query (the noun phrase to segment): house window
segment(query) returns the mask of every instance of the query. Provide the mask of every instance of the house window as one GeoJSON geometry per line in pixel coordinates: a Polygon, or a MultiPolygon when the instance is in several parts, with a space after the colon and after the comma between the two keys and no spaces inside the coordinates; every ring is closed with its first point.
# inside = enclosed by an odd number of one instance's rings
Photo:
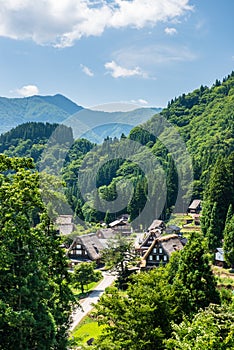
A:
{"type": "Polygon", "coordinates": [[[164,255],[163,258],[164,261],[167,261],[167,255],[164,255]]]}
{"type": "Polygon", "coordinates": [[[159,256],[157,254],[156,259],[158,262],[159,260],[159,256]]]}
{"type": "Polygon", "coordinates": [[[82,250],[81,249],[77,249],[76,252],[77,255],[81,255],[82,254],[82,250]]]}
{"type": "Polygon", "coordinates": [[[87,251],[85,249],[84,254],[87,255],[87,251]]]}
{"type": "Polygon", "coordinates": [[[76,247],[77,249],[81,249],[81,245],[79,244],[77,244],[76,247]]]}
{"type": "Polygon", "coordinates": [[[159,248],[159,252],[161,255],[163,251],[161,247],[159,248]]]}
{"type": "Polygon", "coordinates": [[[157,253],[157,249],[155,247],[153,250],[153,253],[157,253]]]}
{"type": "Polygon", "coordinates": [[[152,261],[153,260],[153,256],[151,255],[149,255],[149,260],[152,261]]]}

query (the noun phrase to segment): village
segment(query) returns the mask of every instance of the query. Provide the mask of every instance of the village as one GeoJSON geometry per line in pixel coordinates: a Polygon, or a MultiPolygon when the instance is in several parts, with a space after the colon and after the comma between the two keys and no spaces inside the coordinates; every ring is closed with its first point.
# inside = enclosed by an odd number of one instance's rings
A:
{"type": "MultiPolygon", "coordinates": [[[[145,270],[167,264],[173,252],[178,251],[183,249],[187,242],[187,238],[183,233],[182,227],[171,224],[166,225],[164,221],[155,219],[145,232],[134,232],[129,221],[127,213],[118,218],[107,226],[100,228],[95,232],[76,236],[70,246],[66,249],[69,260],[69,266],[72,270],[78,264],[82,262],[95,262],[97,267],[103,266],[102,257],[102,252],[107,246],[109,241],[114,239],[119,235],[133,240],[135,251],[140,258],[138,266],[138,270],[145,270]]],[[[188,217],[186,223],[189,229],[200,229],[201,201],[195,198],[188,208],[187,213],[188,217]],[[192,222],[194,226],[191,226],[192,222]]],[[[75,231],[75,226],[72,215],[60,215],[56,221],[60,235],[68,235],[75,231]]],[[[225,266],[224,256],[222,248],[217,248],[215,256],[215,265],[223,267],[225,266]]]]}

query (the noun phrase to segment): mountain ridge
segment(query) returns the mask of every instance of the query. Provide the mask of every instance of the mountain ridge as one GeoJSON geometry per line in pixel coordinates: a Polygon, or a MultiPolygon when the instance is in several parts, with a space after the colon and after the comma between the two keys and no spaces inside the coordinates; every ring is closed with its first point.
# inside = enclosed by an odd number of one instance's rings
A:
{"type": "Polygon", "coordinates": [[[29,122],[39,122],[64,124],[78,130],[76,133],[78,138],[84,133],[91,132],[87,135],[91,141],[98,142],[102,142],[105,137],[109,136],[114,137],[118,137],[123,133],[128,134],[131,126],[133,127],[147,120],[156,113],[161,111],[161,108],[141,108],[128,112],[107,112],[89,109],[82,107],[63,95],[59,94],[42,96],[37,95],[21,98],[14,98],[0,97],[0,135],[22,124],[29,122]],[[110,135],[110,125],[107,129],[105,133],[103,129],[108,124],[116,124],[110,135]],[[80,127],[84,131],[81,134],[80,127]],[[91,130],[95,128],[95,132],[91,130]]]}

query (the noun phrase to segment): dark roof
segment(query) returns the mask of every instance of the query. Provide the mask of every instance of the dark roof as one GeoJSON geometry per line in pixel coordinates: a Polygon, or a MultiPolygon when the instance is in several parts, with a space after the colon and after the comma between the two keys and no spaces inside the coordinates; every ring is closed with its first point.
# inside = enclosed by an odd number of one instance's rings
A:
{"type": "Polygon", "coordinates": [[[156,220],[158,219],[154,220],[150,226],[149,225],[148,231],[150,231],[158,228],[163,227],[165,226],[164,222],[161,220],[156,220]]]}
{"type": "Polygon", "coordinates": [[[201,202],[202,201],[198,199],[194,199],[196,200],[193,200],[188,209],[197,209],[199,206],[201,202]]]}
{"type": "Polygon", "coordinates": [[[87,234],[79,236],[78,236],[74,239],[72,244],[70,248],[68,249],[71,250],[75,244],[82,244],[85,248],[87,252],[90,259],[95,260],[99,259],[101,256],[101,252],[104,248],[104,247],[96,235],[96,233],[89,233],[91,234],[87,234]]]}
{"type": "Polygon", "coordinates": [[[149,232],[148,232],[146,236],[143,240],[140,246],[140,249],[148,248],[149,247],[149,243],[148,243],[151,238],[155,239],[154,240],[160,236],[161,235],[161,231],[158,229],[156,230],[152,230],[149,232]]]}
{"type": "Polygon", "coordinates": [[[142,259],[142,266],[143,268],[146,264],[146,261],[152,250],[156,245],[160,244],[167,254],[170,257],[173,252],[183,249],[183,246],[180,240],[176,234],[172,234],[170,235],[162,236],[154,240],[153,242],[145,254],[142,259]]]}

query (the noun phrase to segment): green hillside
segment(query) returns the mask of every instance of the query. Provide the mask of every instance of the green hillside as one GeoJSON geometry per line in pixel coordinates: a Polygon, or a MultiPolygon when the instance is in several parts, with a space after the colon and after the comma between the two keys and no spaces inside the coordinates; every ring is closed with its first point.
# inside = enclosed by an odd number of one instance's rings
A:
{"type": "MultiPolygon", "coordinates": [[[[146,181],[145,173],[140,170],[142,164],[147,163],[151,153],[159,163],[152,175],[154,179],[159,179],[166,173],[167,199],[162,215],[165,220],[174,206],[178,190],[176,183],[179,173],[182,178],[182,195],[184,202],[180,207],[184,212],[190,199],[203,197],[203,192],[209,181],[210,173],[218,157],[226,158],[234,151],[234,73],[231,74],[221,82],[217,80],[211,88],[202,86],[191,93],[183,95],[168,103],[168,107],[163,110],[160,115],[156,115],[146,123],[132,129],[128,138],[119,140],[108,138],[102,146],[94,148],[86,157],[86,164],[81,171],[88,183],[95,176],[100,195],[103,199],[111,201],[117,197],[117,187],[123,197],[127,195],[126,178],[134,185],[134,198],[122,210],[128,212],[133,220],[143,210],[147,197],[150,204],[147,213],[152,212],[147,221],[145,214],[141,221],[146,219],[145,226],[155,214],[155,195],[160,202],[158,188],[160,181],[151,180],[150,188],[146,181]],[[177,146],[184,142],[184,149],[188,151],[191,159],[193,170],[191,182],[193,189],[183,184],[188,158],[177,146]],[[132,160],[108,160],[108,154],[115,157],[121,153],[132,160]],[[135,153],[129,156],[131,145],[125,142],[136,142],[135,153]],[[98,160],[106,164],[95,174],[95,170],[98,160]],[[164,130],[165,119],[173,125],[164,130]],[[173,157],[177,157],[177,167],[174,163],[173,157]],[[181,139],[177,138],[176,131],[181,135],[181,139]]],[[[90,207],[101,205],[94,196],[90,196],[88,202],[90,206],[86,202],[82,208],[82,214],[87,221],[98,221],[104,218],[105,214],[97,212],[90,207]]],[[[83,203],[75,182],[68,189],[69,195],[73,209],[83,203]]],[[[77,175],[80,165],[74,171],[77,175]]],[[[70,168],[67,163],[65,171],[70,168]]]]}
{"type": "Polygon", "coordinates": [[[0,97],[0,134],[10,130],[20,124],[30,121],[41,122],[60,123],[64,120],[68,118],[71,114],[76,113],[83,108],[79,106],[73,102],[65,97],[58,94],[54,96],[35,96],[23,98],[10,98],[0,97]]]}

